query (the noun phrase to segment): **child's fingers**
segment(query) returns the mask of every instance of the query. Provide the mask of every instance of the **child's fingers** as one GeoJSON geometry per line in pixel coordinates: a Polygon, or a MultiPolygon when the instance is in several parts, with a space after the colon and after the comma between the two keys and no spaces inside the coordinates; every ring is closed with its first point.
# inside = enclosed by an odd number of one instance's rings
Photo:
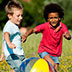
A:
{"type": "Polygon", "coordinates": [[[20,40],[23,42],[27,41],[26,40],[26,38],[24,37],[20,40]]]}
{"type": "Polygon", "coordinates": [[[13,44],[13,48],[16,48],[15,44],[13,44]]]}
{"type": "Polygon", "coordinates": [[[12,48],[16,48],[15,44],[11,43],[10,45],[9,43],[9,48],[14,49],[12,48]]]}

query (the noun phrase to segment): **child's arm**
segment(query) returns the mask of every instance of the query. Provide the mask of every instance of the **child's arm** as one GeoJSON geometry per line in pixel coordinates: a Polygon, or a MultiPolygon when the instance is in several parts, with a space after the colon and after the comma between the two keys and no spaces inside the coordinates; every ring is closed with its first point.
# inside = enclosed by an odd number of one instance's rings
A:
{"type": "Polygon", "coordinates": [[[9,47],[9,48],[14,49],[12,48],[16,48],[15,44],[11,43],[9,36],[9,33],[7,32],[4,33],[4,38],[9,47]]]}
{"type": "Polygon", "coordinates": [[[0,62],[4,60],[4,54],[3,45],[2,43],[1,54],[0,62]]]}
{"type": "Polygon", "coordinates": [[[37,29],[35,28],[33,28],[29,30],[22,36],[22,42],[24,42],[28,36],[32,34],[32,33],[36,33],[37,31],[37,29]]]}
{"type": "Polygon", "coordinates": [[[69,33],[65,32],[64,37],[68,40],[72,39],[71,38],[71,35],[69,33]]]}

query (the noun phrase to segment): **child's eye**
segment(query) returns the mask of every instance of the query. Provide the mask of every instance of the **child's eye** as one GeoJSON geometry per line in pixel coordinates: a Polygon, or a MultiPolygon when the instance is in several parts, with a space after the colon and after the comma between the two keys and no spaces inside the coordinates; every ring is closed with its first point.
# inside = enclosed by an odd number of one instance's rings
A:
{"type": "Polygon", "coordinates": [[[20,15],[17,15],[18,18],[20,15]]]}
{"type": "Polygon", "coordinates": [[[17,15],[18,18],[20,16],[23,17],[23,15],[17,15]]]}
{"type": "Polygon", "coordinates": [[[58,19],[58,17],[50,17],[47,19],[54,19],[52,18],[57,19],[58,19]]]}
{"type": "Polygon", "coordinates": [[[53,19],[53,17],[49,17],[49,19],[53,19]]]}
{"type": "Polygon", "coordinates": [[[55,17],[53,18],[58,19],[58,17],[55,17]]]}

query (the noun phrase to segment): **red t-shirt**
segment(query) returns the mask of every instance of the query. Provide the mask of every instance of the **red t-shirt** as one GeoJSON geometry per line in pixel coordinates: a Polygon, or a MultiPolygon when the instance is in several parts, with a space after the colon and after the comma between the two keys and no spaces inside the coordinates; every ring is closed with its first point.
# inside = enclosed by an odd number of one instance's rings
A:
{"type": "Polygon", "coordinates": [[[61,22],[60,21],[60,26],[58,30],[56,31],[55,32],[55,28],[50,25],[49,22],[46,22],[46,23],[39,25],[36,27],[38,33],[41,32],[42,32],[43,36],[39,46],[38,53],[41,53],[46,51],[47,52],[52,56],[61,56],[62,50],[62,46],[63,34],[65,34],[65,32],[69,33],[68,29],[67,29],[66,25],[61,22]]]}

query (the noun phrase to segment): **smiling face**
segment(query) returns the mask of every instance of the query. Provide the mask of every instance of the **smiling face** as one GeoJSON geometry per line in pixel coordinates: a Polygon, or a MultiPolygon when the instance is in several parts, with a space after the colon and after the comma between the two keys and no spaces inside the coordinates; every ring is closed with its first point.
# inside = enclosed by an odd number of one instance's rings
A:
{"type": "Polygon", "coordinates": [[[8,14],[9,20],[13,23],[19,25],[20,24],[23,17],[23,10],[22,9],[18,9],[14,8],[13,10],[13,14],[8,14]]]}
{"type": "Polygon", "coordinates": [[[48,16],[48,22],[50,22],[50,24],[54,27],[56,27],[59,21],[60,21],[59,14],[56,12],[52,13],[49,13],[48,16]]]}

